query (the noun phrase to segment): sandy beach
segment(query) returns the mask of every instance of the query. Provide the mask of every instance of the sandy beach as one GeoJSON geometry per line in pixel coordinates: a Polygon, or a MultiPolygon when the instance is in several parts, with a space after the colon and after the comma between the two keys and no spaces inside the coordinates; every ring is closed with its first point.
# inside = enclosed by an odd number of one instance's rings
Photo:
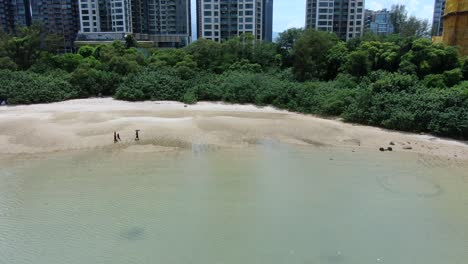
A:
{"type": "Polygon", "coordinates": [[[176,102],[129,102],[117,101],[109,98],[64,101],[58,103],[22,106],[0,106],[0,154],[40,153],[73,150],[83,150],[101,147],[118,147],[131,152],[171,151],[177,149],[203,145],[222,148],[238,148],[247,147],[261,140],[269,139],[284,143],[316,147],[340,148],[355,152],[365,150],[385,155],[379,151],[380,147],[392,147],[393,152],[412,152],[431,155],[446,159],[468,160],[468,142],[444,139],[433,136],[387,131],[382,129],[345,123],[337,120],[331,120],[279,110],[269,107],[258,107],[251,105],[232,105],[220,103],[202,102],[195,105],[186,105],[176,102]],[[113,131],[119,132],[122,140],[119,144],[113,144],[113,131]],[[135,129],[141,130],[139,143],[134,141],[135,129]]]}
{"type": "Polygon", "coordinates": [[[52,104],[0,107],[0,263],[29,264],[65,263],[70,264],[95,263],[109,264],[146,263],[420,263],[428,264],[465,263],[468,258],[468,174],[468,145],[464,142],[423,135],[397,132],[283,111],[268,107],[203,102],[188,106],[175,102],[124,102],[105,98],[66,101],[52,104]],[[113,132],[119,132],[122,141],[114,145],[113,132]],[[140,129],[140,141],[134,141],[135,129],[140,129]],[[392,147],[393,151],[379,152],[380,147],[392,147]]]}

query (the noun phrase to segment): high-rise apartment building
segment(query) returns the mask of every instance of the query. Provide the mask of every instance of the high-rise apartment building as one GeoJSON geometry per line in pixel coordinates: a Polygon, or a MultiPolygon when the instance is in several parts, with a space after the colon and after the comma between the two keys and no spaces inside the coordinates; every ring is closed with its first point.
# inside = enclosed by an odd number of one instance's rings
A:
{"type": "Polygon", "coordinates": [[[257,40],[271,40],[272,36],[272,32],[273,0],[197,0],[197,14],[198,26],[197,24],[198,37],[220,42],[229,38],[243,34],[252,34],[257,40]]]}
{"type": "Polygon", "coordinates": [[[370,25],[375,19],[375,15],[376,11],[372,10],[365,9],[364,22],[364,30],[370,30],[370,25]]]}
{"type": "Polygon", "coordinates": [[[179,43],[176,45],[183,46],[191,42],[191,25],[190,0],[134,0],[132,8],[133,14],[133,31],[139,40],[143,40],[160,42],[159,43],[164,46],[171,45],[171,43],[179,43]]]}
{"type": "Polygon", "coordinates": [[[307,0],[306,5],[306,27],[315,29],[321,31],[335,32],[339,38],[343,40],[348,40],[352,38],[361,36],[364,30],[364,0],[307,0]]]}
{"type": "Polygon", "coordinates": [[[272,32],[273,26],[273,0],[263,0],[263,6],[264,10],[263,15],[263,28],[262,33],[263,31],[263,35],[262,39],[268,42],[272,42],[273,30],[272,32]]]}
{"type": "Polygon", "coordinates": [[[386,9],[381,10],[377,11],[366,10],[365,14],[365,30],[369,30],[378,35],[386,35],[394,33],[394,27],[390,19],[390,13],[391,12],[386,9]]]}
{"type": "Polygon", "coordinates": [[[9,32],[12,28],[14,26],[14,22],[12,17],[12,13],[10,8],[10,4],[6,1],[2,0],[0,0],[0,28],[2,31],[9,32]]]}
{"type": "Polygon", "coordinates": [[[78,11],[77,0],[0,0],[0,23],[4,31],[9,32],[13,32],[16,26],[29,26],[35,21],[41,23],[45,31],[51,33],[59,35],[64,38],[60,49],[69,50],[73,48],[73,42],[76,36],[78,29],[78,11]]]}
{"type": "Polygon", "coordinates": [[[59,35],[63,38],[62,48],[66,50],[73,49],[73,43],[76,37],[79,27],[78,6],[76,0],[31,0],[31,14],[32,20],[41,22],[44,28],[47,32],[59,35]]]}
{"type": "Polygon", "coordinates": [[[443,16],[444,16],[446,0],[435,0],[434,9],[433,19],[432,32],[432,36],[442,36],[443,30],[443,16]]]}
{"type": "Polygon", "coordinates": [[[30,0],[0,0],[0,25],[5,32],[13,32],[16,26],[29,26],[32,22],[31,17],[30,0]]]}
{"type": "Polygon", "coordinates": [[[364,0],[349,0],[348,18],[347,35],[347,39],[349,39],[362,36],[362,35],[364,31],[364,11],[365,13],[364,4],[364,0]]]}
{"type": "Polygon", "coordinates": [[[333,28],[332,29],[340,39],[345,40],[347,39],[348,28],[349,10],[349,1],[347,0],[335,0],[334,3],[332,21],[333,28]]]}
{"type": "Polygon", "coordinates": [[[184,46],[189,43],[191,38],[190,17],[190,0],[79,0],[80,32],[78,43],[93,41],[103,41],[122,40],[127,34],[131,34],[135,35],[136,39],[142,42],[148,42],[161,47],[173,47],[184,46]]]}
{"type": "Polygon", "coordinates": [[[94,0],[79,0],[80,33],[100,33],[104,32],[121,33],[131,33],[132,31],[131,8],[129,0],[102,0],[98,1],[94,0]]]}

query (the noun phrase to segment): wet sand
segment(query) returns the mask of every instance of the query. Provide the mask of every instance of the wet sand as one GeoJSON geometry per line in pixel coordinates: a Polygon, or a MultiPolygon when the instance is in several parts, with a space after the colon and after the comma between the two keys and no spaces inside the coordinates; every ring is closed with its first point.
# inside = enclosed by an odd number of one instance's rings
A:
{"type": "Polygon", "coordinates": [[[128,152],[148,152],[173,151],[179,148],[187,148],[199,145],[217,148],[241,148],[256,144],[261,140],[270,139],[289,144],[315,147],[338,148],[356,152],[361,151],[369,151],[384,155],[390,152],[380,153],[379,147],[392,147],[393,152],[413,152],[433,156],[439,159],[464,161],[468,160],[468,142],[443,139],[431,136],[389,131],[377,128],[352,124],[279,110],[269,107],[258,107],[251,105],[233,105],[218,103],[201,102],[195,105],[186,105],[176,102],[129,102],[117,101],[109,98],[64,101],[58,103],[22,106],[0,107],[0,155],[53,152],[75,150],[88,150],[96,148],[122,148],[128,152]],[[123,142],[113,144],[113,131],[119,132],[123,142]],[[134,142],[135,128],[140,130],[140,142],[134,142]]]}

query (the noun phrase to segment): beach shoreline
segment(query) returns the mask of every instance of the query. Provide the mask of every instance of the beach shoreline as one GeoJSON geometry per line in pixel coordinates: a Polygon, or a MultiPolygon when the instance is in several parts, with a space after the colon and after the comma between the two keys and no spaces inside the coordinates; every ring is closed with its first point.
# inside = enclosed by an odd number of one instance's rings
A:
{"type": "Polygon", "coordinates": [[[119,132],[123,142],[118,144],[129,146],[131,151],[149,152],[154,151],[172,151],[179,148],[189,148],[195,145],[207,145],[221,147],[246,147],[264,139],[272,139],[282,143],[315,147],[343,148],[352,151],[365,150],[379,152],[379,148],[392,148],[392,152],[411,152],[436,156],[449,159],[468,160],[468,142],[441,138],[433,136],[394,131],[373,127],[347,123],[334,119],[328,119],[281,110],[268,106],[243,105],[214,102],[200,102],[194,105],[186,105],[180,102],[162,101],[128,102],[115,100],[111,98],[94,98],[92,99],[80,99],[48,104],[9,106],[0,106],[0,155],[30,154],[74,150],[84,150],[99,147],[111,147],[115,145],[113,141],[113,131],[119,132]],[[135,129],[141,130],[139,143],[134,141],[135,129]],[[138,147],[132,146],[138,143],[138,147]]]}

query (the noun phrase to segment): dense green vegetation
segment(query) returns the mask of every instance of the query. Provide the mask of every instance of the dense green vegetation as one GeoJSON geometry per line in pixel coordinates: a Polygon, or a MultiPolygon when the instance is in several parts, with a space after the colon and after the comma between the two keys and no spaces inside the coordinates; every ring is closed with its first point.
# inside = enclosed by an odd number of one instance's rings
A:
{"type": "Polygon", "coordinates": [[[83,47],[75,54],[54,54],[53,37],[46,37],[39,27],[21,28],[15,35],[0,34],[0,102],[4,100],[9,104],[24,104],[48,102],[95,96],[112,96],[118,99],[131,101],[148,100],[175,100],[193,104],[200,100],[269,105],[298,112],[341,117],[347,121],[400,130],[430,133],[464,139],[468,139],[468,59],[460,56],[455,48],[433,43],[428,39],[415,37],[416,33],[409,37],[394,35],[385,37],[368,34],[359,39],[354,39],[346,43],[338,40],[334,34],[300,29],[291,29],[281,33],[277,43],[267,43],[256,41],[250,35],[237,37],[221,43],[201,39],[182,49],[164,49],[144,50],[136,48],[137,43],[130,37],[123,43],[119,42],[95,47],[83,47]]]}

